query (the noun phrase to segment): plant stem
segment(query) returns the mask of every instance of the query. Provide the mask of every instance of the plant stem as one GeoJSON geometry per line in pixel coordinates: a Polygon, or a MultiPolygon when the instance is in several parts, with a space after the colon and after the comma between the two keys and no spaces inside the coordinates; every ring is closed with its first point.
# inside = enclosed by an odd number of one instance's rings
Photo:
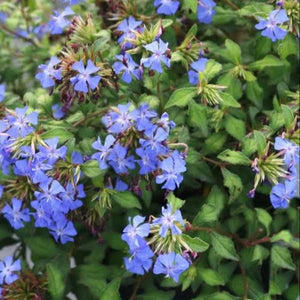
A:
{"type": "Polygon", "coordinates": [[[142,278],[144,277],[139,277],[133,291],[129,300],[135,300],[136,296],[137,293],[139,288],[142,281],[142,278]]]}

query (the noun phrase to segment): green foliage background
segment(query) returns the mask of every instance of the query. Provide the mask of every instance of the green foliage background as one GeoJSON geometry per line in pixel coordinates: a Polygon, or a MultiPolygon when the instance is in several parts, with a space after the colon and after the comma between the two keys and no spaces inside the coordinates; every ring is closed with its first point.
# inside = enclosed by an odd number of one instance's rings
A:
{"type": "MultiPolygon", "coordinates": [[[[142,195],[137,196],[130,192],[113,192],[105,187],[104,176],[96,161],[88,161],[82,167],[87,196],[84,200],[86,215],[79,215],[76,225],[78,232],[75,242],[63,246],[55,243],[46,231],[34,228],[32,224],[16,232],[1,217],[0,236],[0,247],[18,243],[17,255],[23,258],[23,271],[25,278],[40,277],[47,291],[43,299],[67,299],[66,295],[71,291],[80,299],[116,300],[121,299],[155,300],[181,299],[200,300],[255,299],[262,300],[277,299],[296,300],[299,295],[299,207],[297,199],[292,200],[288,209],[275,211],[270,204],[269,197],[271,186],[259,182],[255,199],[248,198],[247,194],[254,184],[254,174],[251,169],[252,160],[264,154],[267,144],[284,131],[289,132],[289,139],[299,141],[299,129],[290,132],[299,109],[299,85],[298,40],[290,31],[284,40],[273,43],[254,29],[257,16],[266,17],[275,5],[269,1],[218,1],[217,13],[210,25],[198,24],[196,16],[196,0],[182,0],[180,15],[167,17],[155,15],[152,1],[130,1],[135,9],[135,17],[154,16],[145,20],[146,26],[154,25],[162,17],[164,26],[163,40],[170,43],[172,67],[150,77],[145,71],[144,80],[128,85],[119,81],[119,91],[112,86],[102,86],[100,95],[72,105],[65,119],[58,121],[51,117],[51,106],[60,101],[60,93],[57,89],[50,95],[34,78],[38,65],[60,52],[63,46],[72,43],[66,36],[46,36],[39,41],[32,34],[26,39],[11,35],[16,28],[25,28],[39,22],[47,22],[55,5],[50,1],[36,0],[1,1],[0,10],[9,13],[6,25],[0,25],[0,82],[8,84],[4,105],[10,109],[25,105],[39,112],[41,120],[38,129],[44,139],[56,136],[69,147],[69,155],[73,149],[88,155],[93,154],[92,144],[98,136],[105,137],[106,131],[100,120],[104,108],[129,101],[136,105],[146,102],[160,113],[167,111],[177,125],[171,134],[171,140],[188,144],[187,171],[184,175],[184,181],[175,193],[176,197],[186,201],[181,209],[184,218],[192,224],[192,230],[187,233],[208,243],[209,247],[197,257],[190,268],[182,275],[178,284],[169,279],[149,274],[142,277],[132,275],[123,268],[123,257],[127,252],[127,247],[120,237],[129,217],[137,214],[158,216],[162,205],[166,203],[164,192],[154,184],[151,191],[147,190],[145,181],[141,183],[142,195]],[[193,59],[180,49],[185,37],[207,52],[210,59],[203,76],[203,91],[189,85],[186,68],[193,59]],[[34,265],[30,271],[25,258],[26,247],[30,249],[34,265]],[[99,227],[98,235],[92,235],[87,228],[86,223],[99,227]],[[218,101],[217,105],[206,105],[205,100],[210,97],[218,101]],[[76,265],[70,268],[70,258],[75,259],[76,265]]],[[[97,31],[86,44],[97,49],[105,62],[111,65],[120,51],[112,25],[108,2],[87,0],[84,4],[74,7],[75,12],[83,17],[89,12],[97,31]]],[[[38,293],[36,287],[31,291],[19,292],[14,299],[34,299],[31,293],[38,293]]],[[[13,194],[8,194],[0,201],[7,202],[13,194]]],[[[116,20],[122,20],[123,16],[115,13],[116,20]]],[[[0,173],[0,181],[6,179],[0,173]]],[[[0,114],[5,110],[2,104],[0,114]]]]}

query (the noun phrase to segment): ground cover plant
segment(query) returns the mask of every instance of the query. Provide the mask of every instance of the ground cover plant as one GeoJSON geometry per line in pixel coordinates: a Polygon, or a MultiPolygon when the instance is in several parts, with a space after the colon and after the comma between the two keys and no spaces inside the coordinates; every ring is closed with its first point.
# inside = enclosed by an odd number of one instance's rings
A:
{"type": "Polygon", "coordinates": [[[299,299],[299,62],[299,1],[171,0],[13,0],[0,3],[0,247],[14,246],[0,259],[0,299],[37,299],[164,300],[299,299]]]}

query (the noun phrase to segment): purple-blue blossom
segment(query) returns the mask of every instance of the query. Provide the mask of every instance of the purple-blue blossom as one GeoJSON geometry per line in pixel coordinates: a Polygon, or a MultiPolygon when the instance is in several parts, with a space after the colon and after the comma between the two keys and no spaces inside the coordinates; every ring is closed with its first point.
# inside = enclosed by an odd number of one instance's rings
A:
{"type": "Polygon", "coordinates": [[[142,275],[146,272],[148,272],[151,267],[153,262],[152,258],[154,254],[153,252],[147,243],[143,238],[138,238],[138,246],[130,248],[130,252],[131,256],[130,258],[124,258],[125,268],[129,271],[136,274],[142,275]]]}
{"type": "Polygon", "coordinates": [[[103,146],[100,137],[98,137],[97,141],[92,144],[92,147],[97,150],[100,150],[91,156],[92,159],[96,159],[98,161],[100,170],[101,169],[107,169],[108,167],[107,161],[106,160],[109,153],[111,152],[112,148],[113,145],[116,139],[111,135],[108,135],[105,140],[104,144],[103,146]]]}
{"type": "Polygon", "coordinates": [[[274,43],[277,40],[281,40],[286,36],[287,32],[287,30],[281,28],[277,25],[281,25],[289,20],[289,19],[284,9],[279,9],[272,11],[267,18],[267,20],[263,20],[265,19],[259,17],[259,23],[255,25],[255,29],[262,30],[261,35],[262,33],[262,36],[270,38],[274,43]]]}
{"type": "Polygon", "coordinates": [[[55,86],[55,82],[54,79],[59,80],[62,78],[61,72],[62,68],[56,69],[56,66],[61,62],[56,56],[52,56],[50,60],[48,64],[49,65],[39,65],[39,69],[42,71],[37,74],[36,74],[35,78],[39,80],[43,88],[47,88],[55,86]]]}
{"type": "Polygon", "coordinates": [[[179,224],[184,227],[184,223],[180,210],[176,210],[175,212],[172,211],[172,207],[168,204],[167,203],[167,208],[162,207],[162,216],[156,219],[151,223],[155,225],[160,225],[160,228],[159,233],[162,237],[166,237],[167,234],[170,228],[172,235],[174,235],[181,234],[182,232],[178,226],[177,225],[179,224]]]}
{"type": "Polygon", "coordinates": [[[72,222],[67,220],[63,215],[59,216],[56,221],[53,225],[49,226],[50,232],[56,241],[56,242],[60,241],[62,245],[70,241],[74,241],[73,237],[77,235],[76,229],[75,228],[72,222]]]}
{"type": "Polygon", "coordinates": [[[171,252],[166,254],[162,254],[158,256],[154,265],[153,272],[155,274],[164,274],[167,276],[165,277],[170,277],[176,282],[178,282],[180,276],[183,272],[189,268],[189,262],[179,254],[177,253],[171,252]]]}
{"type": "Polygon", "coordinates": [[[208,24],[212,22],[212,18],[216,13],[217,12],[213,9],[216,5],[216,3],[214,1],[210,0],[200,0],[199,2],[198,0],[197,11],[197,17],[199,22],[206,24],[208,24]]]}
{"type": "Polygon", "coordinates": [[[295,179],[293,180],[285,180],[285,182],[284,183],[280,183],[274,186],[273,187],[271,191],[270,197],[272,205],[275,209],[282,208],[286,208],[289,206],[289,202],[295,195],[295,193],[297,189],[297,180],[295,179]]]}
{"type": "Polygon", "coordinates": [[[181,156],[180,154],[176,149],[170,156],[162,161],[159,166],[162,170],[163,172],[162,174],[157,176],[156,179],[156,183],[160,184],[164,182],[166,183],[162,186],[162,188],[172,190],[179,186],[183,179],[183,176],[179,173],[186,172],[185,161],[181,156]]]}
{"type": "Polygon", "coordinates": [[[56,35],[54,34],[59,34],[63,33],[63,29],[70,24],[70,20],[69,22],[65,17],[76,14],[73,11],[69,6],[65,8],[63,12],[60,13],[57,11],[54,12],[54,15],[51,16],[51,19],[48,24],[49,25],[49,29],[51,33],[51,34],[56,35]]]}
{"type": "Polygon", "coordinates": [[[179,1],[167,0],[155,0],[154,3],[154,5],[157,9],[157,11],[156,11],[158,14],[171,15],[175,14],[178,9],[180,3],[179,1]]]}
{"type": "Polygon", "coordinates": [[[199,81],[199,73],[204,71],[207,63],[208,61],[208,59],[204,58],[200,58],[200,59],[196,61],[191,64],[191,69],[192,70],[188,71],[188,75],[190,84],[195,85],[197,85],[199,81]]]}
{"type": "Polygon", "coordinates": [[[113,64],[113,68],[116,74],[122,74],[121,78],[124,82],[129,83],[131,82],[133,77],[139,80],[142,76],[140,69],[138,64],[136,64],[132,57],[128,54],[126,53],[123,55],[117,55],[116,58],[120,61],[118,61],[113,64]]]}
{"type": "Polygon", "coordinates": [[[118,25],[117,30],[123,33],[118,39],[118,43],[120,44],[124,43],[124,45],[122,45],[126,48],[128,48],[132,47],[132,44],[125,41],[126,43],[123,41],[127,39],[132,39],[136,36],[135,35],[134,31],[136,31],[138,27],[142,24],[142,21],[138,21],[133,18],[135,17],[129,16],[129,18],[125,19],[118,25]]]}
{"type": "Polygon", "coordinates": [[[6,85],[4,84],[0,84],[0,101],[1,103],[4,99],[5,95],[6,85]]]}
{"type": "MultiPolygon", "coordinates": [[[[7,285],[11,284],[17,280],[18,278],[18,274],[17,276],[16,272],[21,270],[21,263],[19,259],[15,261],[13,259],[11,256],[6,256],[3,261],[0,261],[0,284],[7,284],[7,285]]],[[[1,298],[1,294],[0,296],[1,298]]]]}
{"type": "Polygon", "coordinates": [[[286,139],[284,139],[280,137],[276,137],[274,146],[275,150],[278,150],[283,151],[284,155],[284,161],[287,166],[290,167],[294,165],[299,163],[299,146],[292,142],[286,139]]]}
{"type": "Polygon", "coordinates": [[[141,59],[141,64],[145,65],[144,66],[160,73],[164,72],[163,71],[161,64],[162,63],[168,67],[169,68],[171,64],[171,61],[169,57],[167,57],[166,53],[168,49],[168,43],[164,43],[160,38],[159,41],[155,41],[151,43],[144,46],[145,49],[153,53],[150,57],[141,59]]]}
{"type": "Polygon", "coordinates": [[[73,64],[73,70],[77,71],[79,74],[75,76],[70,79],[71,82],[74,86],[74,90],[77,91],[81,92],[88,93],[88,84],[91,90],[92,90],[96,89],[101,79],[101,75],[96,75],[92,76],[90,75],[97,72],[101,69],[97,67],[96,67],[93,62],[89,59],[87,62],[87,66],[85,68],[82,61],[77,62],[73,64]]]}
{"type": "Polygon", "coordinates": [[[121,235],[122,240],[126,241],[130,248],[134,248],[139,246],[139,240],[138,236],[143,238],[148,236],[150,231],[150,224],[148,223],[144,223],[145,219],[146,218],[138,215],[133,218],[133,219],[130,217],[128,218],[129,224],[124,228],[122,236],[121,235]]]}
{"type": "Polygon", "coordinates": [[[62,108],[59,104],[55,104],[51,107],[52,111],[52,114],[53,118],[57,119],[58,120],[62,119],[65,115],[65,113],[62,108]]]}
{"type": "Polygon", "coordinates": [[[24,227],[23,221],[24,222],[29,222],[30,220],[30,216],[28,207],[22,210],[22,201],[16,198],[12,198],[12,202],[11,207],[8,203],[2,208],[2,213],[4,216],[9,222],[11,226],[15,229],[19,229],[23,227],[24,227]]]}

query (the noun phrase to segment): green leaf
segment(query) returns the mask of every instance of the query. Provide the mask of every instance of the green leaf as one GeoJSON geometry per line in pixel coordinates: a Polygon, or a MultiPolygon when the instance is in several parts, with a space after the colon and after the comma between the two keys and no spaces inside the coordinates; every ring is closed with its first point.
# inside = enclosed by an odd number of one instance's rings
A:
{"type": "Polygon", "coordinates": [[[163,28],[166,28],[172,25],[173,24],[173,20],[171,19],[162,19],[162,24],[163,28]]]}
{"type": "Polygon", "coordinates": [[[294,119],[294,114],[292,110],[289,106],[285,105],[281,105],[283,117],[284,119],[286,129],[288,130],[292,127],[294,119]]]}
{"type": "Polygon", "coordinates": [[[251,165],[251,161],[246,155],[239,151],[234,151],[227,149],[226,149],[217,156],[217,158],[223,161],[225,161],[235,165],[242,165],[249,166],[251,165]]]}
{"type": "Polygon", "coordinates": [[[262,223],[265,227],[267,231],[267,234],[269,234],[270,225],[272,221],[272,218],[270,214],[264,209],[259,208],[255,208],[257,215],[257,217],[260,223],[262,223]]]}
{"type": "Polygon", "coordinates": [[[98,161],[94,160],[88,160],[90,161],[86,161],[81,167],[81,169],[86,176],[92,178],[102,175],[104,175],[105,171],[100,169],[98,161]]]}
{"type": "Polygon", "coordinates": [[[199,128],[199,129],[205,137],[206,136],[208,135],[208,128],[207,111],[205,106],[198,104],[195,101],[191,101],[189,105],[188,115],[188,119],[192,127],[193,126],[199,128]]]}
{"type": "Polygon", "coordinates": [[[226,39],[225,44],[225,46],[227,50],[227,59],[234,64],[238,65],[241,64],[241,50],[240,46],[236,43],[229,39],[226,39]]]}
{"type": "Polygon", "coordinates": [[[282,59],[286,59],[288,56],[293,55],[297,55],[299,52],[299,46],[293,34],[288,33],[284,39],[279,43],[277,51],[278,51],[278,53],[282,59]]]}
{"type": "Polygon", "coordinates": [[[50,263],[46,264],[47,272],[48,290],[51,295],[53,300],[57,300],[62,299],[64,293],[65,287],[65,285],[63,275],[60,268],[54,264],[50,263]]]}
{"type": "Polygon", "coordinates": [[[260,261],[258,262],[263,263],[261,262],[269,257],[270,251],[264,247],[260,245],[255,245],[253,252],[252,261],[260,261]]]}
{"type": "Polygon", "coordinates": [[[225,283],[221,275],[212,269],[202,268],[198,268],[198,271],[197,269],[200,278],[207,284],[211,286],[213,286],[224,285],[225,283]]]}
{"type": "Polygon", "coordinates": [[[204,241],[198,237],[195,237],[193,238],[185,234],[182,234],[182,237],[184,240],[192,250],[194,252],[201,253],[199,252],[204,252],[209,248],[209,244],[204,241]]]}
{"type": "Polygon", "coordinates": [[[271,253],[271,259],[273,263],[279,267],[290,270],[294,271],[296,268],[293,262],[290,251],[287,248],[276,245],[275,244],[272,248],[271,253]]]}
{"type": "MultiPolygon", "coordinates": [[[[232,97],[236,99],[240,99],[242,97],[243,93],[243,89],[241,81],[234,76],[234,75],[230,73],[227,73],[218,78],[217,84],[222,86],[226,86],[226,93],[231,95],[232,97]]],[[[226,101],[228,99],[223,99],[223,101],[226,101]]],[[[222,93],[220,93],[220,96],[222,96],[222,93]]]]}
{"type": "Polygon", "coordinates": [[[204,72],[203,70],[203,74],[206,78],[209,81],[215,77],[215,76],[219,74],[222,69],[222,65],[214,60],[212,59],[211,59],[207,62],[204,72]]]}
{"type": "Polygon", "coordinates": [[[284,65],[282,61],[278,58],[269,54],[262,59],[254,62],[249,65],[250,70],[251,69],[260,71],[268,67],[283,67],[284,65]]]}
{"type": "Polygon", "coordinates": [[[284,242],[291,247],[295,249],[299,249],[300,251],[300,239],[293,236],[291,232],[287,230],[283,230],[278,233],[273,235],[271,241],[274,243],[279,241],[283,241],[284,242]]]}
{"type": "Polygon", "coordinates": [[[172,191],[167,197],[167,200],[169,204],[170,204],[172,208],[172,212],[174,212],[181,208],[185,203],[185,201],[180,199],[176,197],[175,196],[172,191]]]}
{"type": "Polygon", "coordinates": [[[256,17],[260,16],[261,17],[265,17],[273,10],[273,6],[265,3],[251,1],[251,4],[246,5],[239,9],[238,12],[241,16],[250,16],[252,15],[256,17]]]}
{"type": "Polygon", "coordinates": [[[121,300],[120,294],[119,293],[119,289],[121,281],[121,279],[117,278],[116,278],[109,283],[106,288],[101,295],[101,300],[121,300]]]}
{"type": "Polygon", "coordinates": [[[225,120],[225,128],[227,132],[235,138],[240,141],[245,137],[246,133],[246,131],[245,122],[234,117],[230,115],[228,115],[225,120]]]}
{"type": "Polygon", "coordinates": [[[174,91],[168,101],[165,106],[165,108],[169,108],[173,106],[183,107],[187,105],[197,94],[197,88],[195,87],[189,87],[187,88],[181,88],[174,91]]]}
{"type": "Polygon", "coordinates": [[[197,11],[197,2],[196,2],[193,0],[183,0],[183,3],[182,8],[185,9],[191,9],[193,13],[196,13],[197,11]]]}
{"type": "Polygon", "coordinates": [[[234,97],[227,93],[221,92],[219,92],[219,94],[221,97],[223,101],[222,106],[224,105],[224,106],[240,108],[241,107],[240,103],[235,100],[234,97]]]}
{"type": "Polygon", "coordinates": [[[57,129],[52,129],[46,132],[41,135],[43,139],[48,139],[52,138],[57,137],[59,138],[59,142],[62,143],[66,142],[67,140],[72,138],[74,137],[72,133],[65,129],[59,128],[55,128],[57,129]]]}
{"type": "Polygon", "coordinates": [[[236,261],[240,260],[236,252],[233,241],[229,238],[225,236],[219,234],[215,232],[212,232],[211,236],[212,238],[212,246],[218,255],[224,258],[236,261]]]}
{"type": "Polygon", "coordinates": [[[242,192],[243,186],[241,179],[238,175],[235,174],[224,168],[221,169],[224,179],[224,186],[228,187],[230,195],[232,200],[237,198],[240,194],[242,192]]]}
{"type": "Polygon", "coordinates": [[[259,155],[260,156],[262,156],[266,148],[267,144],[266,138],[265,137],[260,131],[254,130],[254,138],[256,142],[259,155]]]}
{"type": "Polygon", "coordinates": [[[114,193],[112,195],[112,199],[118,203],[121,206],[125,208],[137,208],[141,209],[141,205],[137,197],[130,192],[128,191],[121,192],[119,191],[114,191],[114,193]]]}
{"type": "Polygon", "coordinates": [[[246,95],[249,100],[260,110],[262,109],[264,92],[262,88],[260,86],[257,81],[250,81],[252,82],[247,82],[246,89],[246,95]]]}
{"type": "Polygon", "coordinates": [[[203,151],[206,153],[215,153],[220,151],[226,141],[227,137],[227,135],[222,132],[218,133],[211,134],[205,141],[203,151]]]}

